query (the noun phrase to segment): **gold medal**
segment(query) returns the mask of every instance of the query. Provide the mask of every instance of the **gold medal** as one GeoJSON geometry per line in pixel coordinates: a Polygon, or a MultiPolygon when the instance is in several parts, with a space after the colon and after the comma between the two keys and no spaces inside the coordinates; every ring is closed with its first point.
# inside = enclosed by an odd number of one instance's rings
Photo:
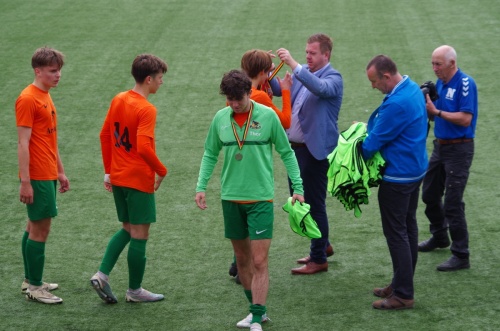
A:
{"type": "Polygon", "coordinates": [[[238,161],[241,161],[243,157],[244,156],[240,153],[238,153],[235,155],[235,159],[238,161]]]}

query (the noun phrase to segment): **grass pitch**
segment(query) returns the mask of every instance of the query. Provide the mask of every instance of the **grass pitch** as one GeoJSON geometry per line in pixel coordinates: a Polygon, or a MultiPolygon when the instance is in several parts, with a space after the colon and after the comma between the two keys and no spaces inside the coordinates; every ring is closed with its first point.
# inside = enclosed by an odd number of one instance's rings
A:
{"type": "MultiPolygon", "coordinates": [[[[248,314],[245,296],[227,273],[232,257],[230,244],[223,236],[217,168],[207,190],[209,209],[201,212],[194,204],[194,191],[207,128],[215,112],[225,104],[217,89],[223,73],[239,66],[241,55],[250,48],[274,50],[285,46],[298,61],[303,63],[306,37],[320,31],[334,37],[333,66],[342,73],[346,88],[338,127],[345,130],[352,121],[366,121],[371,111],[379,105],[383,95],[371,88],[364,71],[367,62],[376,54],[384,53],[395,59],[400,71],[419,83],[435,79],[430,63],[431,51],[443,43],[456,47],[460,68],[475,78],[479,91],[479,115],[475,156],[465,197],[470,234],[471,269],[453,273],[438,273],[434,267],[449,257],[448,249],[420,255],[415,276],[416,302],[414,310],[384,313],[371,308],[372,288],[388,284],[393,269],[381,228],[375,192],[358,220],[331,197],[327,202],[335,253],[328,273],[302,277],[289,275],[296,259],[308,253],[308,241],[292,233],[281,207],[287,200],[286,170],[276,161],[276,228],[270,255],[270,290],[267,304],[272,322],[264,325],[264,330],[499,330],[499,236],[498,213],[499,195],[496,188],[500,169],[496,161],[500,114],[496,109],[496,70],[499,55],[500,7],[495,0],[470,1],[322,0],[300,1],[204,1],[150,0],[140,1],[0,1],[0,69],[0,124],[0,199],[3,212],[0,227],[0,276],[4,290],[0,303],[0,329],[113,330],[236,330],[235,323],[248,314]],[[103,304],[88,283],[97,269],[110,235],[118,229],[112,198],[102,187],[102,170],[98,134],[112,96],[133,86],[130,68],[134,56],[145,51],[163,57],[170,65],[163,87],[149,99],[158,107],[157,152],[170,171],[157,194],[158,222],[152,226],[144,287],[166,295],[165,301],[152,304],[125,304],[125,293],[128,282],[126,260],[122,255],[111,275],[111,283],[120,303],[113,305],[103,304]],[[20,243],[26,217],[25,208],[18,201],[17,154],[14,102],[21,90],[34,79],[29,60],[35,48],[46,45],[55,47],[67,55],[61,82],[51,93],[59,113],[60,150],[72,191],[58,197],[59,216],[55,219],[47,247],[44,280],[61,284],[57,293],[65,303],[56,307],[25,301],[20,291],[23,274],[20,243]]],[[[428,238],[428,223],[420,207],[419,218],[421,240],[428,238]]]]}

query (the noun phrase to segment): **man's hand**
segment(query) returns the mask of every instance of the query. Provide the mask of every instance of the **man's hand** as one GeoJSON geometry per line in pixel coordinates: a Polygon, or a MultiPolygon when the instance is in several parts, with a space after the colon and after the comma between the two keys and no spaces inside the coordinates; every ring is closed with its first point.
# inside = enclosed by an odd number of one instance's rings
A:
{"type": "Polygon", "coordinates": [[[65,174],[63,173],[62,173],[58,175],[58,179],[60,184],[59,192],[62,193],[64,193],[70,190],[70,185],[69,180],[65,174]]]}
{"type": "Polygon", "coordinates": [[[439,111],[431,100],[429,94],[427,94],[425,95],[426,101],[426,106],[427,112],[429,117],[433,119],[439,112],[439,111]]]}
{"type": "Polygon", "coordinates": [[[285,62],[293,71],[298,64],[298,62],[294,60],[287,49],[281,48],[277,50],[277,54],[281,61],[285,62]]]}
{"type": "Polygon", "coordinates": [[[296,201],[299,201],[300,203],[304,203],[305,201],[304,197],[302,195],[298,194],[293,194],[292,199],[292,205],[294,205],[296,201]]]}
{"type": "Polygon", "coordinates": [[[203,210],[207,208],[205,197],[205,192],[197,192],[195,197],[195,201],[198,207],[203,210]]]}
{"type": "Polygon", "coordinates": [[[107,182],[104,182],[104,187],[107,191],[111,193],[112,191],[112,187],[111,183],[107,182]]]}
{"type": "Polygon", "coordinates": [[[105,174],[104,177],[104,186],[105,190],[106,190],[111,193],[112,191],[112,186],[110,182],[110,174],[105,174]]]}
{"type": "Polygon", "coordinates": [[[291,74],[287,71],[284,78],[282,79],[281,80],[278,76],[277,78],[282,90],[291,90],[291,87],[293,82],[291,74]]]}
{"type": "Polygon", "coordinates": [[[33,189],[31,184],[29,181],[25,182],[21,181],[20,190],[20,202],[24,203],[25,204],[32,204],[33,202],[33,189]]]}
{"type": "Polygon", "coordinates": [[[165,177],[166,176],[157,176],[155,183],[154,189],[156,192],[159,188],[162,182],[165,177]]]}

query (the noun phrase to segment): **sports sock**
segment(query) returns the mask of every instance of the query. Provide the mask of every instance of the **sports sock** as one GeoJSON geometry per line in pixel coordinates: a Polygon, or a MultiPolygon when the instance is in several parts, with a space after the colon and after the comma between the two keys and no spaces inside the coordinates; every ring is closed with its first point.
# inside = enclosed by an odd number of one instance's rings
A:
{"type": "Polygon", "coordinates": [[[147,239],[139,239],[131,238],[127,257],[129,273],[129,289],[134,290],[141,288],[141,284],[144,276],[146,261],[146,249],[147,239]]]}
{"type": "Polygon", "coordinates": [[[250,307],[250,312],[253,314],[251,323],[257,323],[261,324],[262,320],[262,314],[263,316],[266,312],[266,307],[262,305],[258,304],[251,304],[250,307]]]}
{"type": "Polygon", "coordinates": [[[25,231],[23,236],[21,246],[22,244],[22,252],[24,267],[25,279],[29,279],[28,264],[26,255],[26,251],[27,241],[29,236],[29,232],[25,231]]]}
{"type": "Polygon", "coordinates": [[[45,253],[45,242],[37,242],[27,238],[26,249],[26,257],[28,268],[29,279],[29,283],[34,286],[40,286],[43,284],[42,279],[44,267],[45,253]]]}
{"type": "Polygon", "coordinates": [[[110,240],[107,247],[99,269],[103,274],[109,275],[117,261],[121,253],[130,240],[130,234],[126,230],[122,228],[113,235],[110,240]]]}
{"type": "Polygon", "coordinates": [[[252,294],[251,290],[248,290],[244,289],[244,292],[250,304],[252,304],[252,294]]]}

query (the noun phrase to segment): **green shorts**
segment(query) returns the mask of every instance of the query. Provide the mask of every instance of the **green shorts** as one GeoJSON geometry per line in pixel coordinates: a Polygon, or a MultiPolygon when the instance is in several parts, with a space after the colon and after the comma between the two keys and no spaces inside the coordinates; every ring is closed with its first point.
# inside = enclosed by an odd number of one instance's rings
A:
{"type": "Polygon", "coordinates": [[[127,222],[135,225],[138,224],[147,224],[156,222],[156,210],[154,193],[146,193],[135,189],[118,186],[112,186],[112,190],[114,198],[118,219],[121,222],[127,222]]]}
{"type": "Polygon", "coordinates": [[[27,204],[28,217],[30,221],[36,221],[49,218],[53,218],[58,214],[56,202],[56,194],[57,180],[30,180],[33,190],[33,204],[27,204]]]}
{"type": "Polygon", "coordinates": [[[273,202],[263,201],[247,204],[241,204],[226,200],[222,200],[222,207],[224,219],[225,237],[229,239],[241,240],[250,237],[251,240],[266,239],[271,239],[273,234],[274,212],[273,202]]]}

